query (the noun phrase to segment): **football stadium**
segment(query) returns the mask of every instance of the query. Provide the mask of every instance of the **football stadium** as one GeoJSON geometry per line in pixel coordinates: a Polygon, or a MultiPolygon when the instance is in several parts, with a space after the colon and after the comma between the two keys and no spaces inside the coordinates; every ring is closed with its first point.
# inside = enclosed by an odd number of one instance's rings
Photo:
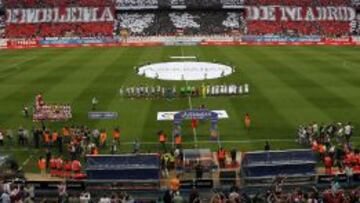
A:
{"type": "Polygon", "coordinates": [[[359,203],[360,197],[360,0],[81,0],[0,0],[0,202],[9,203],[223,203],[359,203]]]}

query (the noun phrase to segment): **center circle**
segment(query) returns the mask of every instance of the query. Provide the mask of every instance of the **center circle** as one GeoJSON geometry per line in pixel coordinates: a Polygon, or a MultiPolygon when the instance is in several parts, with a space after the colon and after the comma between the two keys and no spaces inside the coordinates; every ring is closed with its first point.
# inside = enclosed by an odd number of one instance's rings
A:
{"type": "Polygon", "coordinates": [[[211,79],[215,79],[223,77],[230,75],[233,71],[232,67],[225,65],[216,63],[204,62],[164,62],[162,63],[156,63],[143,66],[138,68],[138,74],[145,77],[154,79],[174,81],[180,81],[184,80],[189,81],[194,81],[211,79]]]}

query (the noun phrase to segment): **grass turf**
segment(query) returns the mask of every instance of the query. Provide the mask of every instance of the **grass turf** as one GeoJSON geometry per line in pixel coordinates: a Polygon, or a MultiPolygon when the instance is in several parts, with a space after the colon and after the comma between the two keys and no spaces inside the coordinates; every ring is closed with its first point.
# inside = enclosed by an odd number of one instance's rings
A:
{"type": "MultiPolygon", "coordinates": [[[[250,83],[250,96],[235,97],[191,98],[194,107],[204,104],[210,109],[223,109],[228,112],[230,119],[219,121],[220,138],[228,149],[235,147],[243,151],[263,149],[264,139],[270,139],[273,149],[300,148],[295,142],[297,125],[304,123],[315,122],[352,121],[357,130],[360,126],[360,48],[327,46],[309,47],[195,47],[98,48],[7,50],[0,52],[0,129],[11,128],[15,129],[20,125],[30,129],[34,125],[31,120],[23,118],[21,111],[24,104],[31,106],[37,93],[42,92],[46,101],[53,103],[71,103],[73,110],[73,119],[65,123],[47,123],[52,128],[59,128],[63,125],[84,124],[93,127],[111,129],[115,126],[120,126],[122,133],[121,141],[130,142],[137,138],[143,142],[158,142],[157,131],[163,129],[170,135],[173,126],[171,122],[156,122],[156,112],[163,111],[184,110],[189,108],[188,98],[172,100],[136,100],[122,99],[117,92],[121,86],[150,85],[158,84],[181,87],[185,82],[170,82],[147,79],[137,75],[132,67],[147,62],[156,62],[167,61],[171,55],[196,55],[203,61],[211,61],[215,59],[220,62],[234,64],[238,70],[229,77],[206,81],[206,84],[241,83],[250,83]],[[87,113],[91,107],[91,99],[95,95],[99,101],[98,109],[102,111],[117,111],[120,119],[111,121],[92,121],[87,119],[87,113]],[[244,128],[243,119],[246,112],[250,113],[252,120],[252,127],[248,133],[244,128]]],[[[30,153],[42,153],[7,144],[0,152],[12,154],[21,162],[27,159],[30,153]]],[[[183,127],[184,141],[189,143],[186,147],[192,147],[193,136],[190,122],[184,122],[183,127]]],[[[209,141],[209,122],[200,125],[197,134],[200,141],[209,141]]],[[[142,151],[156,151],[156,145],[141,145],[142,151]]],[[[128,152],[132,149],[132,145],[121,145],[120,152],[128,152]]],[[[210,147],[216,150],[216,144],[200,143],[198,147],[210,147]]],[[[190,85],[195,84],[199,85],[203,82],[189,82],[190,85]]],[[[30,161],[28,168],[36,165],[30,161]]],[[[355,137],[355,142],[360,141],[355,137]]]]}

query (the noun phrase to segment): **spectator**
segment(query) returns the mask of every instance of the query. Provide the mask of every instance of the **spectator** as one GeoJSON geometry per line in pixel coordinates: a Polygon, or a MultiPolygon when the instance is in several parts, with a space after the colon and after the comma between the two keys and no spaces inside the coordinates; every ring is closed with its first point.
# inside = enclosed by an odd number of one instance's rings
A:
{"type": "Polygon", "coordinates": [[[85,191],[83,192],[82,192],[79,199],[80,201],[80,203],[90,203],[91,201],[91,194],[89,192],[85,191]]]}
{"type": "Polygon", "coordinates": [[[202,165],[200,161],[198,161],[195,167],[196,174],[196,178],[197,180],[201,180],[203,177],[203,172],[204,170],[202,165]]]}
{"type": "Polygon", "coordinates": [[[178,173],[176,176],[172,178],[170,182],[170,186],[172,193],[176,193],[180,188],[180,176],[178,173]]]}
{"type": "Polygon", "coordinates": [[[217,156],[220,168],[225,168],[225,167],[226,151],[221,147],[220,147],[217,153],[217,156]]]}
{"type": "Polygon", "coordinates": [[[189,203],[200,203],[200,196],[198,190],[197,191],[196,187],[193,187],[189,195],[189,203]]]}

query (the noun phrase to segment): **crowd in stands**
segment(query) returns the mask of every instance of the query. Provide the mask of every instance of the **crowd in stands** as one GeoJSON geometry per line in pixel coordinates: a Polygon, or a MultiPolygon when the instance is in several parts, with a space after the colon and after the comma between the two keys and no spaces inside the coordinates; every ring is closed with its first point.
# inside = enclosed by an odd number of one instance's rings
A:
{"type": "Polygon", "coordinates": [[[355,148],[351,142],[351,139],[354,134],[354,128],[350,122],[346,123],[331,123],[327,125],[314,122],[307,125],[301,125],[298,130],[298,139],[299,143],[303,144],[310,145],[313,151],[319,154],[319,158],[323,163],[325,167],[325,174],[346,173],[347,175],[360,171],[360,154],[359,150],[355,148]],[[334,170],[334,167],[337,167],[337,170],[334,170]]]}
{"type": "Polygon", "coordinates": [[[146,13],[139,12],[125,13],[118,14],[119,24],[119,29],[124,29],[129,30],[130,34],[136,36],[141,36],[176,35],[180,32],[185,35],[212,35],[223,34],[232,35],[234,30],[242,34],[259,35],[263,35],[270,34],[299,36],[308,35],[317,35],[334,37],[341,36],[346,36],[350,33],[355,34],[359,33],[360,21],[358,16],[353,22],[335,21],[261,21],[246,21],[243,12],[206,11],[171,12],[161,11],[160,12],[146,13]]]}
{"type": "Polygon", "coordinates": [[[0,182],[0,199],[4,203],[18,202],[29,203],[33,203],[38,202],[42,203],[49,202],[72,202],[89,203],[93,202],[102,203],[265,203],[277,203],[281,202],[296,203],[306,202],[307,203],[358,203],[360,199],[360,188],[351,189],[346,190],[341,188],[338,182],[334,180],[329,188],[323,189],[319,189],[315,187],[307,188],[294,187],[289,191],[284,189],[282,179],[274,180],[274,184],[265,191],[267,192],[253,194],[249,194],[234,186],[227,190],[201,191],[194,187],[187,195],[181,191],[172,189],[163,193],[159,192],[159,198],[149,198],[133,197],[126,192],[104,191],[93,192],[85,191],[75,193],[69,190],[65,182],[62,182],[57,185],[57,196],[44,198],[37,198],[35,186],[31,184],[6,182],[0,182]]]}
{"type": "Polygon", "coordinates": [[[1,15],[0,13],[0,39],[5,37],[5,15],[1,15]]]}
{"type": "Polygon", "coordinates": [[[128,13],[126,12],[118,14],[119,29],[127,29],[133,35],[141,36],[176,35],[180,33],[186,35],[202,35],[230,34],[232,30],[244,29],[245,25],[243,17],[239,13],[235,12],[209,11],[174,12],[164,11],[158,12],[149,12],[151,13],[134,12],[128,13]]]}
{"type": "MultiPolygon", "coordinates": [[[[305,35],[337,36],[341,36],[348,35],[351,30],[350,23],[341,21],[275,21],[263,21],[255,20],[253,21],[247,21],[247,26],[248,34],[260,35],[263,34],[290,34],[298,36],[305,35]]],[[[313,0],[304,0],[300,1],[292,0],[250,0],[246,1],[246,5],[287,5],[304,7],[331,6],[342,6],[346,5],[351,6],[351,2],[346,0],[319,0],[315,1],[313,0]]],[[[278,13],[275,14],[277,17],[278,13]]]]}
{"type": "Polygon", "coordinates": [[[79,23],[69,23],[55,24],[51,24],[45,23],[47,24],[25,24],[27,25],[21,24],[17,25],[15,24],[11,24],[7,25],[5,31],[5,35],[14,38],[22,38],[53,37],[79,37],[77,36],[86,37],[104,37],[113,36],[113,23],[85,23],[87,24],[79,23]]]}

